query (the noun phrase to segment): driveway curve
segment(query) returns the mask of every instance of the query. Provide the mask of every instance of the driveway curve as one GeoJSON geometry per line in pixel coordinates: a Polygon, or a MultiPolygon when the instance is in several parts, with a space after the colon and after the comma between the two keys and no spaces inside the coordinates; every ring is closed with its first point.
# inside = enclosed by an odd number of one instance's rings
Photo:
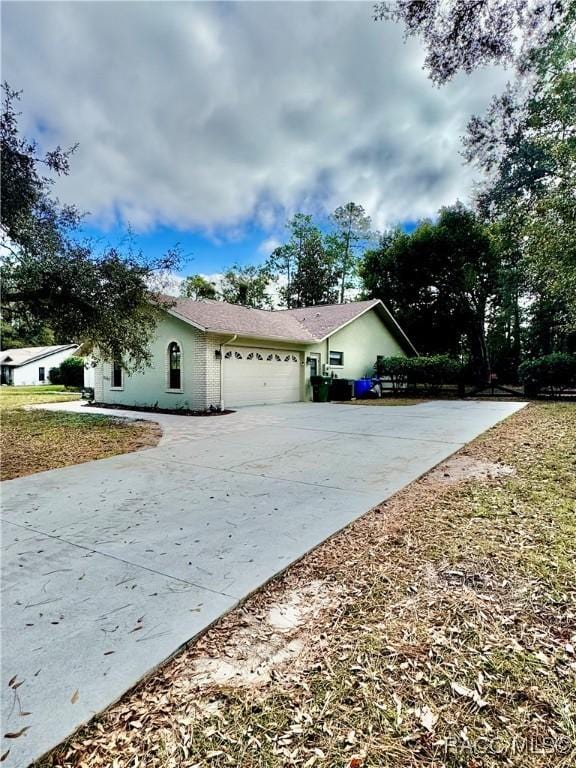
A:
{"type": "MultiPolygon", "coordinates": [[[[246,408],[228,416],[201,418],[103,410],[107,414],[159,421],[164,432],[158,447],[25,477],[2,483],[2,711],[3,751],[10,749],[5,766],[26,766],[63,740],[241,600],[338,530],[443,460],[485,430],[524,406],[521,402],[428,402],[396,408],[304,403],[246,408]]],[[[49,406],[56,409],[93,413],[100,410],[75,403],[49,406]]]]}

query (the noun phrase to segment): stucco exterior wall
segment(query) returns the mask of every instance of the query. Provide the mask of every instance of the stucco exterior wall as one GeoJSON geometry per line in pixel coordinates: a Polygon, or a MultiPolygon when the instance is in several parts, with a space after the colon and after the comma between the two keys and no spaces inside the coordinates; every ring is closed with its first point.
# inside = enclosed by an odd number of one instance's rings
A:
{"type": "Polygon", "coordinates": [[[142,371],[129,374],[123,372],[122,388],[112,388],[112,368],[110,363],[102,363],[96,368],[95,379],[95,400],[108,403],[143,406],[155,406],[172,409],[205,409],[207,394],[206,377],[207,351],[206,334],[167,314],[156,328],[156,334],[151,346],[151,365],[142,371]],[[168,391],[168,345],[174,340],[180,345],[182,370],[181,392],[168,391]]]}
{"type": "MultiPolygon", "coordinates": [[[[359,379],[372,372],[377,356],[406,355],[404,351],[374,310],[370,310],[324,341],[306,348],[306,358],[315,353],[320,355],[320,372],[329,375],[333,373],[340,378],[359,379]],[[329,366],[329,354],[330,350],[343,352],[344,366],[329,366]]],[[[306,380],[304,390],[304,399],[309,400],[312,396],[312,390],[309,381],[309,367],[306,363],[306,380]]]]}
{"type": "Polygon", "coordinates": [[[167,408],[204,409],[211,405],[218,406],[221,401],[221,365],[224,360],[223,376],[227,375],[224,353],[227,349],[237,347],[260,347],[295,352],[300,358],[300,391],[302,400],[312,400],[312,392],[309,380],[310,370],[307,360],[312,353],[320,354],[319,372],[324,372],[329,362],[329,349],[343,352],[345,365],[326,369],[341,378],[357,379],[372,371],[377,355],[405,354],[376,312],[371,310],[323,342],[310,345],[238,336],[232,341],[231,335],[207,334],[168,314],[158,325],[156,335],[151,347],[152,365],[141,372],[123,376],[123,386],[120,390],[112,387],[111,364],[99,364],[95,370],[95,398],[99,402],[167,408]],[[168,392],[168,344],[176,340],[182,348],[182,392],[168,392]],[[222,350],[222,357],[218,354],[222,350]]]}
{"type": "Polygon", "coordinates": [[[326,342],[327,346],[325,354],[328,363],[330,350],[343,352],[344,360],[343,366],[331,366],[330,370],[337,374],[339,378],[358,379],[364,377],[367,373],[371,375],[377,356],[406,355],[400,344],[395,339],[374,310],[370,310],[339,331],[332,335],[326,342]]]}
{"type": "Polygon", "coordinates": [[[18,367],[13,368],[13,384],[16,386],[49,384],[49,372],[51,368],[60,366],[62,362],[74,354],[76,349],[72,348],[67,350],[61,351],[18,367]],[[42,383],[39,378],[39,367],[43,367],[45,371],[45,379],[42,383]]]}

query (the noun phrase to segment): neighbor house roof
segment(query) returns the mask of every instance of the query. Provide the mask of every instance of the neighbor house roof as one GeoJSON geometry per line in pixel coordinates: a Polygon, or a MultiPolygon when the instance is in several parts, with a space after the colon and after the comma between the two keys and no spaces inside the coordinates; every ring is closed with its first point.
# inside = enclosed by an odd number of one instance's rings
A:
{"type": "Polygon", "coordinates": [[[387,327],[403,347],[414,353],[415,349],[383,303],[379,299],[343,304],[321,305],[305,308],[282,310],[264,310],[251,308],[215,300],[175,299],[167,309],[171,314],[188,322],[203,331],[267,339],[272,339],[309,344],[323,340],[371,309],[375,309],[387,327]]]}
{"type": "Polygon", "coordinates": [[[0,352],[0,364],[14,367],[18,367],[35,361],[51,355],[60,352],[70,349],[75,349],[79,346],[76,344],[65,344],[61,345],[34,347],[28,347],[4,350],[0,352]]]}

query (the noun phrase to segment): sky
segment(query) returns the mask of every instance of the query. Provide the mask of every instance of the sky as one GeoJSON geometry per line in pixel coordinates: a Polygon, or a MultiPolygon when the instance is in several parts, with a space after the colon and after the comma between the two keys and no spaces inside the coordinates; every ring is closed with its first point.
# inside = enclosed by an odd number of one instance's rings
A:
{"type": "Polygon", "coordinates": [[[121,244],[129,227],[139,248],[155,257],[178,242],[186,259],[179,273],[219,274],[229,265],[261,263],[285,236],[285,221],[295,212],[311,213],[324,225],[335,207],[353,201],[364,206],[377,230],[393,226],[412,227],[417,220],[434,215],[440,206],[470,199],[475,171],[462,163],[459,142],[471,114],[481,113],[506,81],[506,73],[496,67],[461,76],[441,89],[433,85],[422,68],[424,53],[419,41],[405,41],[401,25],[372,21],[372,2],[102,2],[2,2],[2,78],[21,91],[21,129],[46,149],[79,143],[69,176],[57,179],[53,192],[61,199],[89,212],[84,229],[102,244],[121,244]]]}

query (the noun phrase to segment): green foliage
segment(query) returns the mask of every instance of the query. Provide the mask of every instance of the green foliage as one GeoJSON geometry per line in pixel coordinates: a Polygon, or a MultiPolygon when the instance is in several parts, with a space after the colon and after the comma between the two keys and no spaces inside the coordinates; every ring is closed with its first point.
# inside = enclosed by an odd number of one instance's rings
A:
{"type": "Polygon", "coordinates": [[[537,358],[524,361],[519,367],[519,380],[524,386],[527,394],[536,395],[543,390],[547,390],[556,395],[561,394],[565,389],[576,386],[576,355],[565,353],[553,353],[537,358]]]}
{"type": "Polygon", "coordinates": [[[63,383],[61,368],[60,366],[50,367],[48,376],[49,380],[52,385],[62,385],[63,383]]]}
{"type": "Polygon", "coordinates": [[[67,387],[82,387],[84,383],[84,367],[85,363],[84,358],[72,356],[62,362],[60,366],[60,382],[56,382],[50,379],[52,384],[60,383],[67,387]]]}
{"type": "Polygon", "coordinates": [[[191,298],[196,300],[207,299],[218,299],[218,293],[215,284],[209,281],[200,274],[194,274],[186,277],[182,283],[180,289],[180,296],[184,298],[191,298]]]}
{"type": "Polygon", "coordinates": [[[337,276],[331,260],[325,250],[321,233],[314,227],[304,240],[290,287],[290,306],[301,307],[332,303],[337,301],[338,293],[336,285],[337,281],[337,276]]]}
{"type": "Polygon", "coordinates": [[[339,278],[339,300],[342,304],[345,300],[346,289],[355,288],[358,268],[357,253],[358,248],[365,244],[371,236],[371,220],[362,206],[350,201],[346,205],[336,208],[331,218],[336,231],[328,235],[326,239],[326,248],[339,278]]]}
{"type": "Polygon", "coordinates": [[[24,315],[12,322],[8,322],[5,315],[1,322],[1,349],[11,349],[36,346],[50,346],[59,343],[66,343],[66,341],[61,342],[56,340],[54,333],[47,324],[39,322],[32,317],[24,315]]]}
{"type": "Polygon", "coordinates": [[[464,375],[464,367],[461,362],[447,355],[431,355],[410,358],[401,356],[379,357],[376,362],[374,368],[377,376],[390,378],[395,390],[405,386],[413,386],[422,385],[430,389],[434,389],[444,385],[461,383],[464,375]]]}
{"type": "Polygon", "coordinates": [[[515,64],[519,70],[523,69],[526,52],[530,55],[562,20],[573,5],[570,0],[513,0],[445,0],[441,2],[433,0],[380,0],[374,7],[374,16],[377,21],[384,20],[400,21],[404,23],[406,36],[420,38],[426,52],[425,65],[431,79],[438,84],[444,84],[460,72],[469,73],[488,64],[515,64]]]}
{"type": "Polygon", "coordinates": [[[458,204],[441,209],[437,222],[424,221],[410,234],[398,230],[386,233],[381,240],[379,248],[368,251],[359,266],[366,296],[381,299],[391,310],[417,349],[425,354],[467,355],[480,378],[484,377],[490,363],[486,342],[485,325],[490,300],[495,296],[498,277],[498,254],[489,230],[474,212],[458,204]]]}
{"type": "Polygon", "coordinates": [[[265,267],[253,266],[241,266],[236,264],[226,271],[223,278],[221,292],[223,300],[232,303],[255,308],[266,309],[271,308],[271,300],[268,289],[271,280],[269,271],[265,267]]]}
{"type": "Polygon", "coordinates": [[[554,347],[570,346],[570,337],[576,337],[576,3],[572,5],[542,48],[533,50],[524,62],[525,77],[493,101],[485,117],[475,117],[470,121],[465,142],[467,159],[486,171],[488,179],[479,197],[479,206],[486,215],[515,233],[520,266],[527,294],[547,308],[545,313],[537,312],[534,317],[547,318],[551,325],[536,330],[532,335],[545,337],[551,328],[555,329],[554,347]]]}
{"type": "Polygon", "coordinates": [[[83,342],[106,360],[124,356],[131,368],[143,367],[150,359],[149,344],[159,317],[159,306],[165,302],[160,295],[164,287],[163,276],[177,266],[179,254],[175,248],[159,259],[147,260],[129,245],[125,254],[114,248],[96,249],[92,242],[80,238],[79,229],[83,215],[73,206],[62,206],[50,195],[52,178],[44,174],[67,174],[73,148],[64,152],[60,147],[40,157],[36,143],[20,136],[15,104],[20,95],[4,83],[0,137],[2,157],[1,179],[2,187],[1,223],[5,237],[0,273],[3,285],[2,306],[4,319],[15,327],[29,319],[51,328],[58,339],[83,342]]]}
{"type": "Polygon", "coordinates": [[[279,284],[278,291],[282,304],[289,308],[336,302],[338,296],[337,286],[338,274],[335,268],[333,255],[326,247],[326,242],[320,230],[314,224],[311,216],[298,213],[285,225],[290,235],[288,242],[276,248],[267,261],[265,267],[268,272],[279,284]]]}

